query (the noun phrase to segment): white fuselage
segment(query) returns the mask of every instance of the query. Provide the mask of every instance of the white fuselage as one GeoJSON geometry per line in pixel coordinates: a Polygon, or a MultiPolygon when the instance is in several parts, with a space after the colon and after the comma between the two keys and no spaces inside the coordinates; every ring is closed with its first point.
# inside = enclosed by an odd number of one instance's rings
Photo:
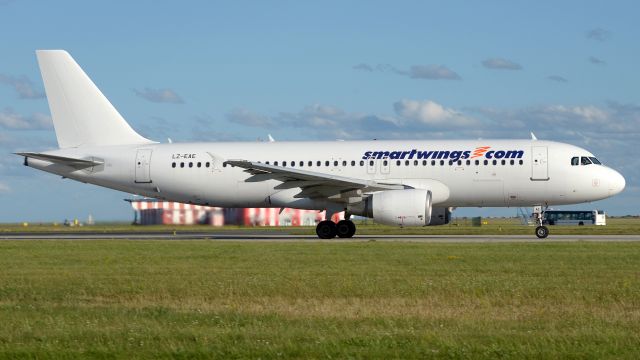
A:
{"type": "Polygon", "coordinates": [[[166,200],[222,207],[296,207],[322,210],[328,207],[325,200],[301,201],[292,197],[299,189],[277,190],[278,180],[253,181],[244,169],[222,164],[228,160],[239,159],[351,178],[373,180],[379,183],[402,184],[410,188],[429,188],[433,194],[433,205],[445,207],[497,207],[571,204],[598,200],[613,196],[624,188],[624,179],[617,171],[602,165],[571,165],[573,157],[594,157],[588,151],[572,145],[549,141],[531,140],[426,141],[409,140],[403,141],[266,142],[188,143],[108,146],[68,148],[46,152],[55,155],[101,161],[105,164],[79,170],[72,167],[36,159],[28,159],[29,166],[77,180],[127,192],[166,200]]]}

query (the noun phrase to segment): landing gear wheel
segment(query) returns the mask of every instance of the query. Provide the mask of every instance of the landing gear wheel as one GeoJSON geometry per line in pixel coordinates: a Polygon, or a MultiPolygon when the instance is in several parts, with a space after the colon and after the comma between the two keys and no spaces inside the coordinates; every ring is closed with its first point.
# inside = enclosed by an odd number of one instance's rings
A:
{"type": "Polygon", "coordinates": [[[335,237],[337,233],[337,228],[336,224],[332,221],[328,220],[324,220],[324,221],[319,222],[316,227],[316,233],[319,238],[324,239],[331,239],[335,237]]]}
{"type": "Polygon", "coordinates": [[[535,231],[536,232],[536,236],[541,239],[545,238],[549,235],[549,231],[547,227],[545,226],[538,226],[535,231]]]}
{"type": "Polygon", "coordinates": [[[352,238],[356,231],[356,227],[354,223],[352,221],[348,220],[342,220],[337,223],[336,228],[337,232],[337,236],[341,238],[352,238]]]}

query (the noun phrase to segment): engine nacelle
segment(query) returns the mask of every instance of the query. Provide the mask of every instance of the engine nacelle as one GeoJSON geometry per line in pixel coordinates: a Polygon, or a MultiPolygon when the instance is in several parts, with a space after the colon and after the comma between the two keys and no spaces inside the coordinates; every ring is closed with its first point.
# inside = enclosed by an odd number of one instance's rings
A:
{"type": "Polygon", "coordinates": [[[432,196],[431,191],[420,189],[406,189],[404,190],[391,190],[376,192],[362,202],[348,209],[352,214],[364,216],[372,218],[379,223],[388,225],[411,226],[425,226],[431,224],[432,212],[432,196]]]}

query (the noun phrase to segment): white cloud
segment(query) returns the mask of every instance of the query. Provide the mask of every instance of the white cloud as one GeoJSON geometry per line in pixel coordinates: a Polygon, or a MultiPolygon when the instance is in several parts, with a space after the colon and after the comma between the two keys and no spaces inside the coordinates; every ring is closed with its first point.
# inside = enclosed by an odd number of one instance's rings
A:
{"type": "Polygon", "coordinates": [[[567,79],[561,76],[557,75],[551,75],[547,77],[547,79],[553,81],[563,83],[567,83],[568,81],[567,79]]]}
{"type": "Polygon", "coordinates": [[[227,119],[231,122],[237,123],[243,125],[254,127],[263,127],[267,128],[275,126],[275,124],[273,120],[266,116],[263,116],[252,112],[246,109],[235,109],[231,111],[231,113],[227,114],[227,119]]]}
{"type": "Polygon", "coordinates": [[[606,62],[603,60],[594,56],[590,56],[588,59],[589,62],[596,65],[606,65],[606,62]]]}
{"type": "Polygon", "coordinates": [[[353,69],[358,70],[366,71],[369,72],[373,72],[374,70],[372,66],[368,64],[364,63],[361,63],[354,66],[353,65],[353,69]]]}
{"type": "Polygon", "coordinates": [[[414,79],[445,80],[460,80],[461,78],[457,73],[447,67],[443,65],[415,65],[410,67],[410,70],[405,74],[414,79]]]}
{"type": "Polygon", "coordinates": [[[586,37],[589,39],[602,42],[609,40],[611,37],[611,33],[607,30],[600,28],[595,28],[586,32],[586,37]]]}
{"type": "Polygon", "coordinates": [[[24,116],[16,113],[10,108],[5,108],[0,114],[0,127],[12,130],[33,130],[48,129],[52,127],[52,121],[49,115],[39,113],[35,113],[30,116],[24,116]]]}
{"type": "Polygon", "coordinates": [[[451,108],[447,108],[431,100],[405,100],[398,101],[394,105],[394,109],[397,115],[409,120],[418,122],[423,124],[440,127],[446,127],[469,126],[477,124],[476,120],[465,116],[460,112],[451,108]]]}
{"type": "Polygon", "coordinates": [[[503,70],[521,70],[522,66],[515,62],[502,58],[490,58],[483,61],[482,60],[482,64],[485,68],[503,70]]]}
{"type": "Polygon", "coordinates": [[[140,97],[149,101],[157,103],[170,103],[179,104],[184,103],[183,99],[174,91],[170,89],[158,89],[146,88],[142,90],[133,89],[134,93],[140,97]]]}
{"type": "Polygon", "coordinates": [[[370,72],[388,72],[414,79],[439,80],[459,80],[462,78],[456,72],[443,65],[427,64],[429,65],[413,65],[407,70],[397,68],[389,64],[379,64],[374,67],[374,66],[364,63],[353,66],[353,69],[370,72]]]}
{"type": "Polygon", "coordinates": [[[33,82],[26,77],[27,76],[16,77],[9,75],[4,74],[0,74],[0,84],[4,84],[13,87],[16,92],[21,99],[40,99],[45,97],[45,95],[42,91],[35,89],[33,82]]]}
{"type": "Polygon", "coordinates": [[[0,182],[0,193],[7,193],[11,191],[11,189],[9,185],[3,182],[0,182]]]}

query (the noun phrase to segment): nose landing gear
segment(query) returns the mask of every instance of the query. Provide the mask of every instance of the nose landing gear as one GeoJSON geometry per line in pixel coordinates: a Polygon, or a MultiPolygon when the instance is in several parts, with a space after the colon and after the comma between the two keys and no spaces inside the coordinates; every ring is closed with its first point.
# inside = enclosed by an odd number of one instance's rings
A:
{"type": "Polygon", "coordinates": [[[538,225],[535,230],[535,233],[538,238],[542,239],[546,238],[549,234],[549,229],[545,226],[543,224],[544,212],[546,211],[547,207],[546,205],[544,209],[544,211],[541,206],[536,206],[534,209],[534,215],[535,219],[538,224],[538,225]]]}
{"type": "Polygon", "coordinates": [[[538,238],[542,239],[547,237],[549,233],[549,229],[545,226],[541,225],[537,227],[536,228],[535,233],[538,238]]]}

